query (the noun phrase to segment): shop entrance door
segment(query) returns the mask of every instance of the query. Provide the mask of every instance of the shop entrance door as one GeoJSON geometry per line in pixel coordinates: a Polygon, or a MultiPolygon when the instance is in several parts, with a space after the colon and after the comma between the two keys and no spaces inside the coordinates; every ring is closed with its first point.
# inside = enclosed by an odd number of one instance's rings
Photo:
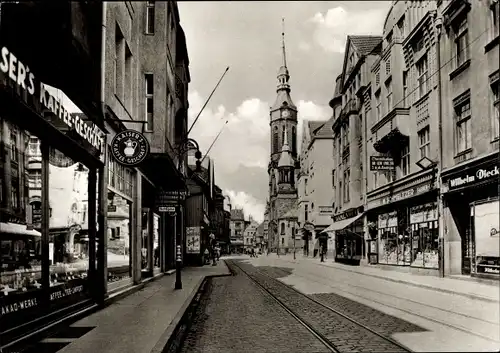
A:
{"type": "Polygon", "coordinates": [[[461,233],[462,243],[461,241],[462,249],[462,274],[471,275],[472,258],[474,251],[474,245],[473,234],[472,230],[474,225],[473,220],[472,214],[473,210],[472,207],[469,207],[469,216],[464,218],[461,225],[460,225],[462,229],[461,233]]]}

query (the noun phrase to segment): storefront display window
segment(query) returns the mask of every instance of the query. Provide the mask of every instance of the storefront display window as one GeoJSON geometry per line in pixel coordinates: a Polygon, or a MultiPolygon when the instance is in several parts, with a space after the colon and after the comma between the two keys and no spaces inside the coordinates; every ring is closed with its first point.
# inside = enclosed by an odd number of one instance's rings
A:
{"type": "Polygon", "coordinates": [[[89,266],[88,191],[89,171],[87,167],[80,163],[73,160],[60,151],[54,148],[50,148],[49,153],[49,207],[50,212],[49,227],[50,287],[58,287],[64,284],[64,291],[54,291],[53,295],[60,295],[64,296],[68,293],[86,292],[87,288],[87,279],[89,266]]]}
{"type": "Polygon", "coordinates": [[[500,202],[498,200],[488,202],[478,203],[471,205],[471,214],[473,217],[473,223],[472,227],[474,236],[475,243],[473,263],[473,273],[479,274],[500,275],[500,218],[499,212],[500,202]]]}
{"type": "Polygon", "coordinates": [[[412,232],[411,248],[412,259],[411,266],[416,267],[420,267],[436,269],[439,268],[439,237],[437,217],[437,206],[434,202],[429,204],[421,205],[410,208],[410,220],[412,232]]]}
{"type": "Polygon", "coordinates": [[[16,310],[17,306],[9,307],[10,302],[15,303],[29,297],[36,297],[42,286],[42,272],[41,268],[42,252],[40,229],[34,224],[30,205],[30,199],[40,195],[40,187],[29,183],[31,173],[41,171],[32,163],[38,156],[30,155],[28,147],[31,135],[24,131],[19,130],[16,126],[0,119],[0,167],[0,218],[0,298],[6,306],[2,306],[2,314],[8,314],[11,310],[16,310]]]}
{"type": "Polygon", "coordinates": [[[131,203],[124,198],[108,190],[108,204],[107,213],[108,217],[107,228],[108,245],[107,250],[108,282],[115,282],[131,278],[131,265],[130,248],[131,242],[130,238],[131,232],[131,203]]]}
{"type": "Polygon", "coordinates": [[[379,262],[387,264],[397,264],[398,260],[398,247],[397,224],[397,212],[390,212],[392,213],[383,214],[379,215],[378,220],[379,248],[380,252],[379,257],[379,262]]]}
{"type": "Polygon", "coordinates": [[[160,247],[159,240],[160,228],[159,230],[160,224],[160,216],[156,214],[153,214],[153,239],[154,259],[153,264],[155,273],[156,272],[160,272],[160,247]]]}
{"type": "Polygon", "coordinates": [[[143,207],[142,218],[142,239],[141,244],[142,242],[141,251],[141,270],[150,270],[149,261],[150,255],[151,257],[149,242],[150,244],[150,225],[149,218],[150,216],[149,209],[143,207]]]}

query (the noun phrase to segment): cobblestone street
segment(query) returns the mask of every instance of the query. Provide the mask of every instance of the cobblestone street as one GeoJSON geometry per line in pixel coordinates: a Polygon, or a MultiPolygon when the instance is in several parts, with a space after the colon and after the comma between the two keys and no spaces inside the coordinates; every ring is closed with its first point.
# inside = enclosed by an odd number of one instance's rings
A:
{"type": "Polygon", "coordinates": [[[346,298],[340,297],[334,299],[326,298],[328,303],[336,310],[342,310],[337,313],[311,300],[307,297],[275,279],[289,275],[287,269],[275,267],[255,267],[245,262],[228,260],[227,264],[235,275],[230,277],[216,278],[209,280],[207,288],[203,295],[194,319],[179,350],[184,353],[193,352],[304,352],[403,352],[409,350],[391,340],[390,336],[396,332],[420,332],[426,329],[383,313],[358,304],[346,298]],[[295,318],[277,302],[275,297],[300,319],[295,318]],[[351,319],[347,319],[342,315],[348,315],[351,319]],[[310,328],[305,328],[304,323],[310,328]]]}

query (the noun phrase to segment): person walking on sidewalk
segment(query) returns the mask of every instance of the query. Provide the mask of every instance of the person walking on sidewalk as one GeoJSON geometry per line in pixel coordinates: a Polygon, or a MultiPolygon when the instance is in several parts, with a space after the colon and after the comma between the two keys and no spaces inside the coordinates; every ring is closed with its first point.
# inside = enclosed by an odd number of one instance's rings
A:
{"type": "Polygon", "coordinates": [[[210,237],[209,246],[209,250],[212,260],[212,266],[216,266],[216,245],[217,245],[216,242],[215,236],[212,232],[209,237],[210,237]]]}

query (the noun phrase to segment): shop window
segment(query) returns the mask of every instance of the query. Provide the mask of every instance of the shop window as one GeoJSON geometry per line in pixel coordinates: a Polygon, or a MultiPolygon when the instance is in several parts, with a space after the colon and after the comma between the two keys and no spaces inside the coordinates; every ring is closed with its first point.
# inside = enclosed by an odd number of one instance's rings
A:
{"type": "Polygon", "coordinates": [[[407,176],[410,172],[410,149],[409,142],[403,149],[401,153],[401,168],[402,176],[407,176]]]}
{"type": "Polygon", "coordinates": [[[155,30],[155,1],[147,1],[146,8],[146,26],[145,30],[146,34],[154,34],[155,30]]]}
{"type": "Polygon", "coordinates": [[[154,86],[153,74],[145,74],[145,83],[146,117],[146,125],[145,129],[148,131],[153,131],[153,122],[154,106],[153,102],[154,86]]]}
{"type": "Polygon", "coordinates": [[[454,28],[455,36],[455,46],[456,68],[460,67],[463,64],[470,58],[469,43],[468,26],[466,17],[454,28]]]}
{"type": "Polygon", "coordinates": [[[438,256],[438,248],[439,244],[438,239],[439,235],[437,217],[437,205],[433,203],[423,205],[410,208],[411,243],[411,251],[412,257],[411,262],[411,266],[437,269],[439,267],[438,256]]]}
{"type": "Polygon", "coordinates": [[[18,162],[18,146],[17,131],[13,129],[12,128],[10,135],[10,142],[11,146],[10,151],[10,156],[11,162],[18,162]]]}
{"type": "Polygon", "coordinates": [[[472,147],[472,141],[471,112],[470,99],[467,100],[455,107],[455,130],[456,152],[457,154],[466,151],[472,147]]]}
{"type": "Polygon", "coordinates": [[[418,94],[419,92],[418,98],[420,98],[424,96],[428,91],[428,63],[427,54],[425,54],[416,65],[417,70],[417,74],[418,94]]]}
{"type": "Polygon", "coordinates": [[[495,276],[497,279],[500,274],[499,242],[500,228],[498,213],[500,204],[498,200],[492,201],[483,201],[475,203],[471,205],[471,211],[472,225],[471,229],[473,233],[472,238],[473,242],[472,271],[477,274],[495,276]]]}
{"type": "Polygon", "coordinates": [[[429,157],[430,155],[430,131],[429,126],[424,127],[426,128],[421,129],[418,133],[419,144],[420,158],[429,157]]]}
{"type": "Polygon", "coordinates": [[[281,223],[281,233],[282,235],[285,234],[285,224],[283,223],[281,223]]]}
{"type": "Polygon", "coordinates": [[[380,250],[379,257],[379,262],[383,264],[398,264],[398,239],[397,228],[398,220],[396,211],[391,213],[379,215],[378,218],[378,228],[379,250],[380,250]]]}

